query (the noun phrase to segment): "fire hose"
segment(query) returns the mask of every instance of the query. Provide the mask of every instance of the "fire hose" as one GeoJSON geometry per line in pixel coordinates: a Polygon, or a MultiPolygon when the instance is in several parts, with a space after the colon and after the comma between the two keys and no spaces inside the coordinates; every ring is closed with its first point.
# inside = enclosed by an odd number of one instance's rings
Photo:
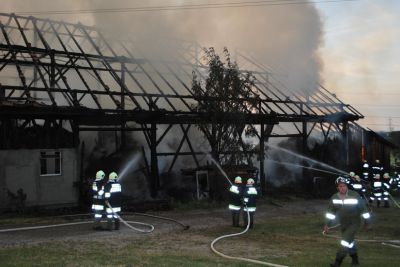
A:
{"type": "MultiPolygon", "coordinates": [[[[149,214],[143,213],[134,212],[130,214],[148,217],[155,218],[168,221],[174,222],[182,226],[184,230],[187,230],[191,227],[188,225],[186,225],[183,223],[173,219],[161,216],[149,214]]],[[[129,213],[125,213],[123,214],[127,214],[129,213]]]]}
{"type": "Polygon", "coordinates": [[[397,207],[398,208],[400,208],[400,205],[399,204],[389,192],[388,193],[391,199],[397,207]]]}
{"type": "Polygon", "coordinates": [[[212,241],[210,246],[212,251],[218,255],[224,258],[235,260],[238,260],[253,263],[263,265],[275,267],[287,267],[289,266],[275,264],[267,262],[250,259],[247,258],[230,256],[216,250],[214,246],[218,241],[224,238],[232,237],[241,235],[246,233],[248,230],[250,226],[250,213],[247,208],[247,225],[244,231],[237,233],[230,234],[221,236],[217,238],[212,241]]]}
{"type": "MultiPolygon", "coordinates": [[[[112,211],[114,216],[115,216],[125,225],[132,230],[134,230],[143,233],[150,233],[154,230],[154,226],[150,224],[133,221],[126,221],[121,218],[116,212],[115,214],[107,200],[106,204],[112,211]],[[144,230],[134,227],[129,224],[133,224],[146,226],[150,228],[150,230],[144,230]]],[[[21,227],[16,228],[0,229],[0,233],[12,232],[17,231],[23,231],[41,229],[57,227],[69,226],[73,225],[86,224],[93,223],[93,221],[89,220],[91,221],[74,222],[70,223],[65,223],[46,225],[37,226],[21,227]]],[[[80,215],[86,215],[84,214],[77,214],[80,215]]]]}
{"type": "MultiPolygon", "coordinates": [[[[400,240],[388,240],[384,239],[380,240],[376,239],[354,239],[355,241],[362,242],[377,243],[381,243],[381,245],[385,245],[397,248],[400,248],[400,245],[391,244],[392,243],[398,243],[400,244],[400,240]]],[[[322,234],[327,237],[338,239],[342,239],[339,236],[335,235],[328,234],[324,231],[322,231],[322,234]]],[[[340,226],[340,224],[330,227],[327,229],[333,229],[340,226]]]]}
{"type": "Polygon", "coordinates": [[[150,228],[150,230],[145,230],[134,227],[131,225],[116,213],[114,211],[112,207],[108,201],[107,199],[105,202],[105,203],[109,209],[111,209],[112,212],[114,216],[118,218],[122,223],[130,229],[136,231],[143,233],[150,233],[154,231],[154,227],[153,225],[144,223],[136,222],[134,223],[137,224],[144,225],[150,228]]]}
{"type": "Polygon", "coordinates": [[[22,227],[16,228],[2,229],[1,228],[0,233],[18,231],[31,230],[48,228],[57,227],[67,226],[74,225],[83,224],[92,223],[92,221],[84,221],[82,222],[65,223],[59,224],[48,225],[38,226],[22,227]]]}

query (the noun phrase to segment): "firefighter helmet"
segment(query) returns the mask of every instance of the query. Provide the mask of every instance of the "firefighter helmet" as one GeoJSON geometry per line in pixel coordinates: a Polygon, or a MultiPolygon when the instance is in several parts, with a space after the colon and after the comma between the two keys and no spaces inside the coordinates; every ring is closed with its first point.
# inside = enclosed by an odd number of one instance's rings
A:
{"type": "Polygon", "coordinates": [[[349,171],[349,176],[352,177],[356,176],[355,175],[355,172],[351,171],[350,173],[349,171]]]}
{"type": "Polygon", "coordinates": [[[116,172],[111,172],[109,175],[109,180],[117,180],[118,178],[118,176],[116,172]]]}
{"type": "Polygon", "coordinates": [[[253,185],[255,183],[254,179],[250,178],[247,180],[247,184],[249,185],[253,185]]]}
{"type": "Polygon", "coordinates": [[[388,177],[389,179],[389,173],[384,173],[383,176],[383,178],[387,179],[388,177]]]}
{"type": "Polygon", "coordinates": [[[105,175],[104,171],[100,170],[96,173],[96,179],[97,181],[100,180],[104,179],[105,175]]]}
{"type": "Polygon", "coordinates": [[[347,179],[343,177],[340,177],[340,176],[335,180],[335,184],[338,185],[342,183],[347,184],[347,179]]]}
{"type": "Polygon", "coordinates": [[[236,178],[235,176],[234,183],[241,184],[242,182],[242,178],[239,176],[237,176],[236,178]]]}

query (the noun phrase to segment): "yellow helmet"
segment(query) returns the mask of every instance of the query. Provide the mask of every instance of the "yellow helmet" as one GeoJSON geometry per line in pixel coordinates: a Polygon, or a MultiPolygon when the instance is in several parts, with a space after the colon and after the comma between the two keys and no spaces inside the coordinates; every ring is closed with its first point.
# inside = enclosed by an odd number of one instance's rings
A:
{"type": "Polygon", "coordinates": [[[104,179],[105,175],[104,171],[100,170],[98,172],[97,170],[96,177],[96,181],[98,181],[104,179]]]}
{"type": "Polygon", "coordinates": [[[234,183],[240,183],[238,184],[242,183],[242,178],[239,176],[237,176],[236,178],[235,176],[234,183]]]}
{"type": "Polygon", "coordinates": [[[109,175],[109,180],[117,180],[118,178],[118,176],[116,172],[111,172],[109,175]]]}

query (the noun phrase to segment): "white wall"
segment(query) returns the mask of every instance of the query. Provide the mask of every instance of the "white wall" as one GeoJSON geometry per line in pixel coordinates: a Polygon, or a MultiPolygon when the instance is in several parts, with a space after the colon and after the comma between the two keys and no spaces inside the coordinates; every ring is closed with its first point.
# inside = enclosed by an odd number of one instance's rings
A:
{"type": "Polygon", "coordinates": [[[16,194],[18,189],[22,188],[27,195],[26,206],[66,205],[73,205],[78,203],[78,188],[73,186],[74,182],[79,180],[78,173],[78,153],[76,149],[58,149],[62,155],[62,168],[61,175],[40,176],[40,152],[47,151],[57,151],[52,149],[34,149],[30,150],[24,149],[18,150],[0,150],[0,208],[5,208],[9,203],[8,190],[16,194]]]}

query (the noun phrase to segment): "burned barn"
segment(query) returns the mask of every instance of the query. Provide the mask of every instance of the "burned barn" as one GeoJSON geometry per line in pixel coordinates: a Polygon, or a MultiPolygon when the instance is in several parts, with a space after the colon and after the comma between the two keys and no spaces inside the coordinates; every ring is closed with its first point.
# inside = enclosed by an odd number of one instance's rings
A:
{"type": "MultiPolygon", "coordinates": [[[[26,204],[34,205],[77,203],[83,186],[94,177],[94,169],[88,173],[85,163],[85,149],[82,144],[95,140],[98,147],[105,147],[104,143],[99,144],[101,133],[107,133],[114,141],[103,154],[107,156],[129,149],[140,156],[139,162],[121,182],[132,184],[133,191],[139,175],[146,178],[139,183],[147,188],[150,197],[156,198],[165,183],[161,175],[167,179],[182,169],[193,168],[201,169],[209,159],[207,155],[212,154],[220,164],[225,165],[234,154],[246,155],[243,161],[235,164],[246,164],[257,168],[261,191],[264,192],[272,169],[270,164],[279,164],[282,159],[276,159],[272,153],[274,140],[297,139],[300,151],[307,151],[311,139],[320,140],[318,144],[326,144],[333,136],[339,140],[339,150],[348,155],[349,128],[363,116],[353,107],[342,102],[320,84],[304,89],[293,89],[286,86],[274,77],[262,63],[244,53],[236,52],[235,57],[243,75],[250,73],[255,79],[246,97],[237,99],[246,109],[240,113],[222,112],[217,114],[198,109],[200,104],[209,103],[220,104],[221,99],[209,96],[198,97],[193,90],[193,74],[202,81],[207,79],[208,66],[203,56],[204,51],[198,44],[179,40],[169,40],[163,44],[175,52],[168,54],[151,54],[141,49],[136,40],[127,38],[119,40],[110,39],[97,28],[70,23],[3,13],[0,17],[0,149],[0,175],[1,199],[7,199],[7,192],[14,194],[21,188],[26,196],[26,204]],[[241,123],[241,130],[237,133],[243,144],[247,142],[244,137],[245,126],[249,126],[254,134],[251,150],[244,145],[233,150],[213,146],[206,133],[199,130],[205,125],[233,125],[241,123]]],[[[345,169],[349,163],[345,158],[334,166],[345,169]]],[[[118,166],[118,172],[123,172],[124,166],[118,166]]]]}

